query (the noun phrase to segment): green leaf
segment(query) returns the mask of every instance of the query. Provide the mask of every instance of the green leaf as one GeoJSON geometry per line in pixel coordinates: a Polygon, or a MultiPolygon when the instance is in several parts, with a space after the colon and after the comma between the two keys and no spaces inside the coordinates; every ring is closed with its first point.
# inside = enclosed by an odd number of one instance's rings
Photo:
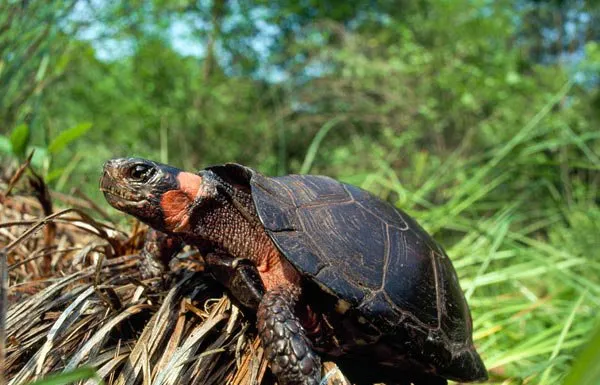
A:
{"type": "Polygon", "coordinates": [[[32,146],[29,151],[34,150],[34,153],[31,161],[31,165],[37,170],[43,170],[47,167],[47,163],[49,158],[49,154],[47,149],[43,147],[37,146],[32,146]]]}
{"type": "Polygon", "coordinates": [[[30,131],[28,125],[22,124],[14,128],[10,136],[10,140],[12,147],[13,153],[18,156],[23,156],[29,140],[30,135],[30,131]]]}
{"type": "Polygon", "coordinates": [[[72,371],[55,375],[52,375],[46,378],[29,384],[30,385],[64,385],[72,383],[77,381],[95,378],[98,379],[98,383],[103,383],[94,370],[94,369],[87,367],[82,367],[72,371]]]}
{"type": "Polygon", "coordinates": [[[9,138],[3,135],[0,135],[0,154],[13,154],[13,149],[12,144],[9,138]]]}
{"type": "Polygon", "coordinates": [[[61,132],[57,137],[52,140],[48,147],[48,151],[52,154],[55,154],[63,150],[68,144],[77,139],[86,133],[92,126],[92,122],[83,122],[71,128],[61,132]]]}
{"type": "Polygon", "coordinates": [[[572,368],[565,380],[564,385],[596,385],[600,383],[600,365],[597,364],[600,362],[600,327],[598,327],[592,338],[587,345],[575,360],[572,368]]]}

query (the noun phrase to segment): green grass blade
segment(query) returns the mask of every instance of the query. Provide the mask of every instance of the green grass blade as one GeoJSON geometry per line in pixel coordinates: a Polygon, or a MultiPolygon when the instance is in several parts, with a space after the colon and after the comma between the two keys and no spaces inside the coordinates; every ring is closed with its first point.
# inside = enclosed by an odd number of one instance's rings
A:
{"type": "Polygon", "coordinates": [[[342,118],[337,117],[330,120],[321,127],[313,139],[308,149],[304,160],[300,170],[300,174],[305,174],[309,172],[312,167],[317,152],[320,145],[324,138],[327,134],[342,118]]]}
{"type": "MultiPolygon", "coordinates": [[[[567,336],[567,334],[571,327],[575,318],[577,311],[580,307],[587,293],[584,292],[574,306],[570,314],[563,327],[556,344],[554,350],[553,350],[549,360],[552,361],[556,358],[560,351],[567,336]]],[[[546,384],[553,367],[553,364],[550,364],[544,372],[540,381],[540,384],[546,384]]]]}
{"type": "Polygon", "coordinates": [[[91,379],[96,379],[98,384],[104,384],[104,382],[99,378],[94,369],[87,367],[82,367],[71,371],[50,376],[46,378],[29,384],[30,385],[64,385],[72,383],[76,381],[91,379]]]}
{"type": "Polygon", "coordinates": [[[600,326],[599,326],[592,338],[575,360],[572,369],[564,381],[564,385],[595,385],[600,384],[600,365],[598,364],[600,361],[600,326]]]}

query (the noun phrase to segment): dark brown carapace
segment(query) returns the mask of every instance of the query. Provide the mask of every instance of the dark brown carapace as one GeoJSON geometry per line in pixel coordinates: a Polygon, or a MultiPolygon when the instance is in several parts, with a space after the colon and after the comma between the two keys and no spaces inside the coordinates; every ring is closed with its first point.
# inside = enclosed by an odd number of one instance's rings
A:
{"type": "Polygon", "coordinates": [[[299,275],[277,249],[260,224],[249,191],[242,186],[231,186],[210,171],[202,171],[197,174],[182,171],[170,166],[142,159],[130,158],[112,159],[105,163],[100,187],[108,202],[114,207],[136,217],[156,230],[181,238],[187,243],[208,251],[218,250],[237,258],[249,259],[256,265],[264,285],[267,290],[286,283],[297,284],[300,279],[299,275]]]}

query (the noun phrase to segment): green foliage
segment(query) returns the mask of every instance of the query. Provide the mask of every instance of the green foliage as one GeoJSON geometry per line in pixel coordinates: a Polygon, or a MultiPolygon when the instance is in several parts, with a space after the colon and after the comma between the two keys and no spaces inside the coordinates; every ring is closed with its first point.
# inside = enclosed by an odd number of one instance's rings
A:
{"type": "Polygon", "coordinates": [[[46,378],[30,383],[29,385],[64,385],[71,384],[77,381],[84,380],[95,379],[97,384],[105,384],[98,376],[95,371],[91,368],[86,367],[82,367],[71,371],[50,376],[46,378]]]}
{"type": "Polygon", "coordinates": [[[581,353],[577,357],[571,371],[565,380],[564,385],[594,385],[600,383],[600,368],[597,364],[600,360],[600,328],[597,328],[593,336],[581,353]]]}
{"type": "Polygon", "coordinates": [[[0,136],[0,154],[7,155],[13,155],[12,144],[9,138],[4,136],[0,136]]]}
{"type": "Polygon", "coordinates": [[[10,137],[11,151],[17,156],[22,158],[25,154],[25,150],[30,138],[30,131],[28,125],[24,124],[20,124],[12,130],[10,137]]]}
{"type": "Polygon", "coordinates": [[[0,2],[0,120],[6,130],[26,120],[28,114],[35,114],[44,90],[58,79],[67,66],[69,51],[69,41],[59,28],[69,15],[69,11],[75,4],[75,0],[59,0],[50,2],[36,1],[28,2],[6,1],[0,2]]]}
{"type": "Polygon", "coordinates": [[[66,146],[75,140],[82,136],[92,127],[92,123],[88,122],[84,122],[86,123],[81,123],[71,128],[61,132],[58,136],[51,141],[48,147],[48,151],[52,154],[60,153],[66,146]]]}
{"type": "Polygon", "coordinates": [[[96,185],[102,163],[110,156],[144,156],[193,170],[219,162],[238,161],[270,174],[289,172],[324,173],[365,187],[413,214],[446,246],[458,270],[474,316],[475,340],[492,374],[490,383],[559,384],[576,362],[570,381],[582,381],[592,356],[584,349],[581,360],[574,360],[592,333],[600,300],[600,267],[596,259],[600,218],[600,104],[596,5],[581,2],[483,1],[304,1],[258,2],[251,5],[234,2],[152,1],[136,8],[121,0],[96,9],[72,10],[83,1],[0,2],[0,119],[7,134],[0,137],[0,155],[21,158],[35,148],[34,164],[56,190],[65,191],[76,185],[103,205],[96,185]],[[181,53],[184,44],[201,52],[198,56],[181,53]]]}
{"type": "Polygon", "coordinates": [[[65,147],[85,134],[92,127],[91,123],[81,123],[58,134],[56,138],[52,139],[47,149],[46,147],[31,145],[30,141],[31,137],[29,128],[26,124],[22,124],[14,128],[9,137],[0,135],[0,154],[7,155],[22,162],[27,154],[33,153],[30,164],[43,173],[47,182],[52,182],[59,177],[65,180],[73,170],[72,167],[68,173],[65,168],[51,168],[51,164],[54,157],[66,148],[65,147]]]}

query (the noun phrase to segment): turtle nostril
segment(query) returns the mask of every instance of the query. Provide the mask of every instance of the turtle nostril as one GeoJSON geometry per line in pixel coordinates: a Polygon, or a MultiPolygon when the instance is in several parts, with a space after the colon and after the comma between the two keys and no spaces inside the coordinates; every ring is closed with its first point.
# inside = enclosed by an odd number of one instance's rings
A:
{"type": "Polygon", "coordinates": [[[109,171],[107,170],[113,169],[115,168],[117,163],[117,159],[112,159],[108,160],[104,163],[103,168],[104,173],[106,173],[109,171]]]}
{"type": "Polygon", "coordinates": [[[119,179],[119,159],[110,159],[105,162],[103,166],[102,173],[100,180],[100,184],[101,188],[107,189],[112,185],[112,181],[119,179]]]}

